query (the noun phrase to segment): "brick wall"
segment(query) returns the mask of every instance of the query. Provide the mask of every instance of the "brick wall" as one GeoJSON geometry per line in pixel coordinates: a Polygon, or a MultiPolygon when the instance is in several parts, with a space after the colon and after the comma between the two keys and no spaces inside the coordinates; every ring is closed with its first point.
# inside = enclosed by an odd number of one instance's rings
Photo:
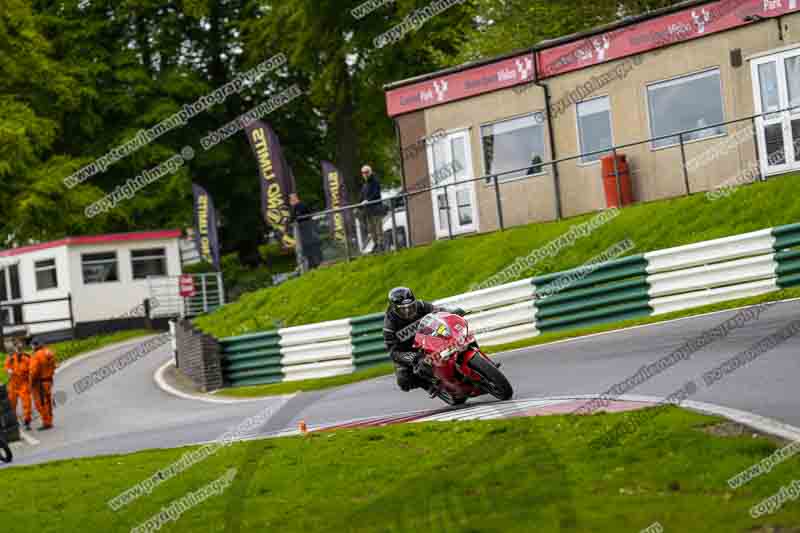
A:
{"type": "Polygon", "coordinates": [[[191,321],[183,320],[176,323],[175,333],[176,337],[178,370],[188,377],[203,391],[209,391],[219,389],[223,387],[220,346],[215,338],[201,332],[192,326],[191,321]]]}

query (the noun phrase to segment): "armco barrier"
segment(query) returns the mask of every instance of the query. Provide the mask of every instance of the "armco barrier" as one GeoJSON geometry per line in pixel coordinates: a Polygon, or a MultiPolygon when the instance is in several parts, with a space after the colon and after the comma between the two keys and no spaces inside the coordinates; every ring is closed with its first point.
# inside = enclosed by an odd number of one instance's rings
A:
{"type": "Polygon", "coordinates": [[[356,369],[362,369],[388,361],[388,354],[385,347],[383,339],[383,333],[384,313],[377,313],[351,319],[352,332],[351,332],[353,363],[356,369]]]}
{"type": "Polygon", "coordinates": [[[536,295],[544,294],[542,300],[537,300],[538,312],[536,316],[536,324],[538,329],[543,332],[555,331],[569,328],[582,327],[604,322],[610,322],[650,315],[652,311],[648,303],[648,285],[646,273],[647,262],[641,254],[592,266],[590,273],[580,268],[544,276],[535,277],[531,281],[536,288],[536,295]],[[553,294],[550,286],[563,287],[553,294]]]}
{"type": "Polygon", "coordinates": [[[281,354],[280,337],[277,330],[220,339],[223,377],[226,384],[235,386],[273,383],[283,381],[283,374],[281,364],[282,355],[281,354]]]}
{"type": "Polygon", "coordinates": [[[793,251],[789,249],[800,244],[800,223],[775,228],[771,231],[775,239],[774,247],[776,251],[776,262],[778,263],[777,274],[777,282],[778,287],[783,288],[791,287],[800,285],[800,251],[793,251]]]}
{"type": "MultiPolygon", "coordinates": [[[[482,345],[510,343],[548,332],[665,313],[762,294],[782,288],[800,285],[800,249],[800,223],[626,257],[603,263],[523,280],[437,300],[437,305],[455,305],[465,309],[470,327],[482,345]]],[[[359,317],[221,339],[223,373],[226,384],[234,386],[339,375],[389,361],[383,341],[383,312],[359,317]]]]}

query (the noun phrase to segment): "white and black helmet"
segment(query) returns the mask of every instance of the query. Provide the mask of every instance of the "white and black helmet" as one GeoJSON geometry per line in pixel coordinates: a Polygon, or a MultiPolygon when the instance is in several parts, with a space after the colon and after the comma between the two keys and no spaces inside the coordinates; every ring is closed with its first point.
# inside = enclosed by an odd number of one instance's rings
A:
{"type": "Polygon", "coordinates": [[[406,287],[396,287],[391,290],[388,297],[392,310],[396,315],[405,320],[410,320],[416,317],[417,311],[417,301],[412,291],[406,287]]]}

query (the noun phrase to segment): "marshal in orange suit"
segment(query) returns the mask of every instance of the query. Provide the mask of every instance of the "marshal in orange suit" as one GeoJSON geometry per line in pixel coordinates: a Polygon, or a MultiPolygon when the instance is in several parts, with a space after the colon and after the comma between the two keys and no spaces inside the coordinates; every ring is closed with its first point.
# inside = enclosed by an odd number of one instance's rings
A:
{"type": "Polygon", "coordinates": [[[29,370],[30,368],[30,358],[28,354],[23,352],[21,340],[14,340],[14,352],[8,355],[5,362],[5,370],[9,376],[8,391],[8,396],[13,412],[16,413],[17,409],[18,399],[22,402],[24,427],[29,430],[32,417],[31,395],[29,370]]]}
{"type": "Polygon", "coordinates": [[[31,359],[30,370],[30,385],[36,408],[42,418],[42,425],[38,430],[45,430],[53,428],[53,401],[52,390],[56,364],[55,354],[46,346],[34,339],[31,343],[35,353],[31,359]]]}

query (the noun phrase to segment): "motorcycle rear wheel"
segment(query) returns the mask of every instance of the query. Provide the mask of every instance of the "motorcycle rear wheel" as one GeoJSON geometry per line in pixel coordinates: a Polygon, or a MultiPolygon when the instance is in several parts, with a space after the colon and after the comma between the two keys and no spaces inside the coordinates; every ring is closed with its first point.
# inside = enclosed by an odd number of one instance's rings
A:
{"type": "Polygon", "coordinates": [[[513,389],[510,383],[503,373],[490,361],[481,355],[477,355],[469,361],[470,368],[480,375],[482,379],[477,385],[483,390],[489,394],[502,401],[511,399],[513,395],[513,389]]]}

